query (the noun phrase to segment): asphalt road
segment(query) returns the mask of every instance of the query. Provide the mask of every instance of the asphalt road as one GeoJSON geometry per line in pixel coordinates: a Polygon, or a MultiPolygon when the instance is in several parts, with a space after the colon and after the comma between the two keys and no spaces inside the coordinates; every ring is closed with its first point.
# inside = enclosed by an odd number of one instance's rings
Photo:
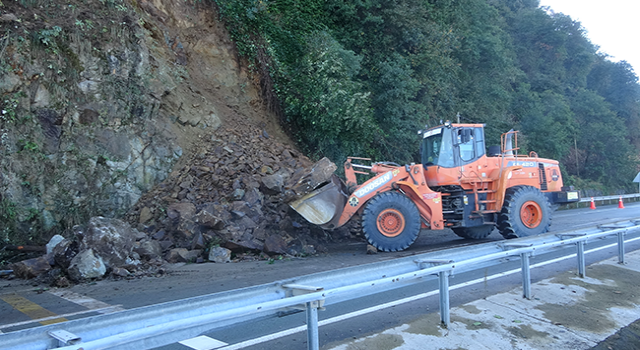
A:
{"type": "MultiPolygon", "coordinates": [[[[27,281],[0,281],[0,312],[0,331],[6,332],[39,325],[31,320],[35,316],[27,314],[5,299],[7,295],[17,295],[50,313],[44,313],[50,322],[61,317],[72,319],[202,295],[271,282],[287,278],[340,268],[420,254],[428,251],[481,242],[461,239],[450,231],[423,231],[412,247],[402,252],[367,255],[364,241],[330,246],[331,252],[325,256],[275,261],[272,265],[262,261],[228,264],[212,264],[173,266],[163,276],[121,281],[102,281],[74,286],[68,289],[43,291],[42,286],[32,285],[27,281]]],[[[330,323],[320,328],[320,343],[324,347],[351,337],[359,337],[402,324],[424,314],[438,310],[438,297],[429,297],[353,317],[340,321],[337,317],[369,308],[376,309],[378,305],[436,290],[438,285],[429,282],[332,306],[319,313],[320,320],[330,323]]],[[[306,334],[297,330],[304,326],[304,312],[280,318],[249,323],[226,329],[217,330],[207,335],[230,344],[248,342],[261,337],[250,349],[305,349],[306,334]]],[[[640,217],[640,203],[627,203],[625,209],[618,209],[617,205],[601,206],[595,210],[579,209],[555,212],[551,231],[562,231],[640,217]]],[[[489,283],[454,290],[451,294],[451,306],[457,305],[518,286],[521,282],[520,274],[512,274],[489,283]]],[[[575,269],[575,258],[535,269],[531,273],[534,281],[548,277],[560,272],[575,269]]],[[[456,284],[519,267],[519,260],[470,274],[457,275],[451,281],[452,287],[456,284]]],[[[617,253],[616,247],[587,255],[587,263],[604,259],[617,253]]],[[[503,240],[495,230],[483,243],[503,240]]],[[[185,345],[175,344],[161,349],[189,349],[185,345]]],[[[640,243],[628,245],[627,250],[640,249],[640,243]]],[[[530,262],[536,264],[537,257],[530,262]]]]}
{"type": "MultiPolygon", "coordinates": [[[[439,312],[439,300],[437,294],[400,304],[392,303],[399,299],[411,299],[415,296],[438,290],[437,279],[401,289],[362,298],[331,306],[319,314],[320,323],[325,325],[320,327],[320,344],[322,348],[328,348],[347,339],[360,338],[411,322],[431,312],[439,312]],[[380,309],[381,304],[394,304],[380,309]],[[369,310],[367,313],[357,312],[364,309],[369,310]],[[355,315],[345,319],[345,314],[355,315]]],[[[232,344],[251,345],[246,347],[242,346],[230,346],[222,349],[297,349],[306,348],[305,317],[304,312],[276,319],[248,323],[209,333],[210,337],[232,344]]],[[[477,271],[456,275],[450,281],[451,287],[450,302],[453,307],[492,295],[505,292],[521,285],[520,260],[516,258],[510,262],[477,271]],[[456,285],[463,285],[484,277],[489,280],[460,288],[456,285]],[[493,277],[506,271],[518,271],[509,275],[492,280],[493,277]]],[[[532,274],[532,283],[548,278],[569,270],[576,270],[577,263],[574,257],[553,264],[534,267],[532,274]]],[[[535,266],[545,261],[575,254],[575,246],[549,253],[535,256],[531,259],[531,265],[535,266]]],[[[587,254],[586,259],[587,265],[617,255],[617,248],[613,247],[587,254]]],[[[617,242],[613,237],[587,244],[586,251],[617,242]]],[[[640,240],[626,246],[628,251],[640,250],[640,240]]],[[[161,348],[164,349],[187,349],[177,344],[161,348]]],[[[640,233],[626,237],[630,239],[639,237],[640,233]]]]}

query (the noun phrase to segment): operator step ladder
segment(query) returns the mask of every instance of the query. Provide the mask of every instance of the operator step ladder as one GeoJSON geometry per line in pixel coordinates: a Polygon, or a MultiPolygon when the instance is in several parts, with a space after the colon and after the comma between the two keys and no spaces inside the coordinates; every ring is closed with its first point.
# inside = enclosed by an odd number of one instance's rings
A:
{"type": "MultiPolygon", "coordinates": [[[[467,183],[472,185],[472,191],[475,201],[475,208],[472,212],[480,217],[486,214],[497,213],[498,209],[486,209],[491,207],[495,208],[496,207],[495,203],[497,202],[496,195],[497,192],[495,188],[498,182],[488,179],[484,180],[474,179],[463,179],[461,183],[467,183]],[[486,194],[485,199],[480,199],[482,194],[486,194]]],[[[494,224],[494,222],[488,222],[485,224],[494,224]]]]}

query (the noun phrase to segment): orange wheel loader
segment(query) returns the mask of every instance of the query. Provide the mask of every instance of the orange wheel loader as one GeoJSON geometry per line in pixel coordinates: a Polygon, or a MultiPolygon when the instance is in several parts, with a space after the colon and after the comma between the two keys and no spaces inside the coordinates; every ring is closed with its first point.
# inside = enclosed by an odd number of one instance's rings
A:
{"type": "Polygon", "coordinates": [[[541,234],[547,231],[551,222],[552,205],[580,201],[579,192],[564,186],[557,161],[538,157],[534,151],[526,156],[518,155],[517,131],[510,131],[501,136],[501,146],[493,146],[485,149],[484,124],[452,124],[448,122],[422,131],[421,164],[400,165],[389,162],[380,162],[369,165],[359,164],[370,159],[350,157],[344,164],[346,183],[334,175],[330,182],[289,205],[307,220],[326,229],[334,229],[344,225],[354,216],[361,218],[363,232],[369,243],[382,251],[398,251],[406,249],[415,241],[421,229],[439,230],[449,228],[460,237],[476,239],[486,238],[496,226],[505,239],[541,234]],[[358,184],[356,174],[371,176],[365,183],[358,184]]]}

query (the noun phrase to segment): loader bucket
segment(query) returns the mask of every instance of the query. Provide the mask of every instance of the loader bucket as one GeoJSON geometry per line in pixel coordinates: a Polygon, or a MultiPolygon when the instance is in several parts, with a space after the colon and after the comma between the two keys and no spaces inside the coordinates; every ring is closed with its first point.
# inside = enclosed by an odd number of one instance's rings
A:
{"type": "Polygon", "coordinates": [[[331,181],[324,185],[307,194],[303,197],[290,203],[290,206],[308,221],[325,229],[332,229],[336,227],[347,201],[346,187],[343,181],[334,174],[331,178],[331,181]]]}

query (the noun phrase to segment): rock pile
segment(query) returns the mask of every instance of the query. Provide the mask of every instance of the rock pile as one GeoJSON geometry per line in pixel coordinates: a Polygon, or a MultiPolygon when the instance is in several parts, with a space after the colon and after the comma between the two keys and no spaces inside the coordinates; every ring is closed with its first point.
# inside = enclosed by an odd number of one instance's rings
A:
{"type": "Polygon", "coordinates": [[[263,130],[251,125],[238,122],[220,129],[209,139],[203,139],[193,147],[195,151],[161,183],[144,195],[122,220],[94,217],[85,226],[75,226],[69,238],[55,236],[47,246],[47,255],[11,265],[16,276],[26,278],[41,276],[49,283],[62,287],[69,283],[106,276],[126,277],[155,272],[165,263],[191,262],[195,263],[208,261],[222,263],[232,261],[266,259],[280,255],[303,256],[327,252],[326,243],[330,240],[339,240],[353,237],[349,228],[342,228],[329,233],[309,223],[289,207],[289,203],[328,181],[336,169],[335,165],[326,158],[314,163],[293,148],[277,142],[263,130]]]}
{"type": "MultiPolygon", "coordinates": [[[[291,147],[277,142],[264,131],[254,126],[241,124],[224,127],[218,130],[215,136],[201,142],[184,166],[172,172],[167,179],[143,196],[127,215],[127,221],[159,242],[169,262],[184,260],[184,256],[188,254],[195,258],[207,258],[203,255],[212,245],[228,249],[237,257],[243,258],[277,254],[306,255],[327,251],[324,245],[330,234],[307,222],[289,207],[288,203],[327,181],[336,169],[336,165],[325,159],[314,163],[291,147]]],[[[347,230],[342,230],[336,235],[342,237],[347,230]]]]}
{"type": "Polygon", "coordinates": [[[46,254],[36,258],[25,260],[15,263],[10,266],[17,277],[24,278],[40,277],[42,281],[60,287],[67,287],[71,281],[76,282],[93,278],[101,278],[108,273],[114,276],[125,277],[144,271],[149,271],[150,267],[160,266],[165,263],[161,256],[162,251],[158,242],[154,241],[145,234],[140,232],[121,220],[98,217],[93,217],[85,226],[75,226],[68,238],[57,235],[52,238],[46,247],[46,254]]]}

